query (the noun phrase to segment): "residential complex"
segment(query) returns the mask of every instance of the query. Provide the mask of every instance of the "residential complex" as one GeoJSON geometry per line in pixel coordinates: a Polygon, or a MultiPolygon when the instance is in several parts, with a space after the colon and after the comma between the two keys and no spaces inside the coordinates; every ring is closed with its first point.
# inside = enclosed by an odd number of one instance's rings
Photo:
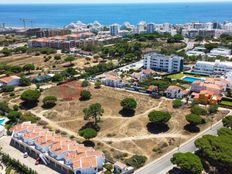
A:
{"type": "Polygon", "coordinates": [[[184,61],[183,57],[181,57],[174,55],[168,56],[160,54],[153,52],[152,52],[144,55],[144,67],[147,69],[151,69],[157,71],[161,71],[170,73],[179,72],[183,70],[183,61],[184,61]]]}
{"type": "Polygon", "coordinates": [[[31,48],[42,47],[47,47],[52,48],[65,50],[69,50],[78,46],[87,45],[103,44],[107,44],[111,43],[116,40],[120,38],[120,36],[110,36],[109,34],[107,35],[96,35],[90,32],[82,32],[84,33],[66,35],[62,36],[51,37],[47,38],[43,38],[33,39],[28,42],[28,46],[31,48]]]}
{"type": "Polygon", "coordinates": [[[230,85],[229,81],[225,80],[221,78],[208,78],[202,81],[197,81],[193,82],[190,89],[192,93],[193,99],[195,102],[203,104],[218,104],[222,97],[222,95],[229,87],[230,89],[230,85]]]}
{"type": "Polygon", "coordinates": [[[11,144],[17,148],[26,152],[31,156],[35,158],[40,158],[44,164],[56,170],[60,173],[65,174],[94,174],[101,170],[105,161],[105,158],[103,153],[94,149],[90,147],[86,147],[82,144],[79,144],[69,139],[53,133],[48,130],[36,125],[29,122],[24,122],[24,123],[16,125],[11,128],[12,134],[11,144]]]}
{"type": "Polygon", "coordinates": [[[199,61],[197,61],[197,62],[194,66],[192,70],[194,72],[199,74],[216,75],[223,75],[228,72],[231,71],[232,71],[232,62],[222,62],[219,60],[214,61],[216,62],[199,61]]]}

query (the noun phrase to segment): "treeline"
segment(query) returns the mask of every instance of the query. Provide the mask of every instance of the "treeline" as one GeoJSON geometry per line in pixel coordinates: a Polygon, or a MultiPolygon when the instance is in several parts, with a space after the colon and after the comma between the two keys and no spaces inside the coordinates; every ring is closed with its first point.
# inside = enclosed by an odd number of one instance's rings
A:
{"type": "Polygon", "coordinates": [[[117,43],[113,46],[109,47],[103,47],[101,51],[101,55],[99,55],[103,58],[109,58],[107,57],[115,58],[119,59],[119,60],[121,64],[130,62],[135,61],[141,59],[142,55],[142,48],[143,48],[141,43],[136,42],[134,43],[130,43],[125,40],[123,40],[117,43]]]}
{"type": "Polygon", "coordinates": [[[6,174],[10,174],[12,171],[12,169],[17,170],[15,171],[21,173],[26,174],[38,174],[38,173],[30,168],[23,164],[18,160],[13,159],[8,155],[2,152],[0,152],[1,162],[7,166],[6,170],[6,174]]]}
{"type": "Polygon", "coordinates": [[[85,68],[85,73],[83,75],[84,77],[88,77],[100,74],[105,72],[108,71],[112,70],[118,67],[118,66],[114,64],[111,62],[107,63],[101,63],[97,65],[91,67],[85,68]]]}
{"type": "Polygon", "coordinates": [[[201,174],[204,169],[207,173],[222,174],[220,173],[227,174],[232,174],[232,150],[231,152],[232,146],[232,116],[227,116],[222,120],[223,124],[225,127],[218,130],[217,135],[218,136],[210,135],[205,135],[201,138],[200,138],[195,141],[195,145],[197,148],[197,152],[196,150],[195,154],[191,153],[176,153],[171,160],[173,164],[176,164],[181,171],[191,174],[201,174]]]}
{"type": "Polygon", "coordinates": [[[3,48],[0,52],[1,53],[5,56],[9,56],[13,54],[28,53],[28,54],[32,53],[36,53],[37,55],[42,54],[47,54],[45,55],[53,54],[57,52],[55,49],[49,48],[29,48],[26,46],[20,46],[22,47],[18,47],[13,49],[7,48],[3,48]]]}

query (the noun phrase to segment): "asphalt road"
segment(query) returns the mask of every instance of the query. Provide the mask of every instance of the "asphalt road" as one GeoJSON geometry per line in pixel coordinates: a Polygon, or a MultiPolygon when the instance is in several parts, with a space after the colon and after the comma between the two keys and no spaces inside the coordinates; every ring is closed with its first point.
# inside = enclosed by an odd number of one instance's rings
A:
{"type": "Polygon", "coordinates": [[[135,170],[135,174],[165,174],[174,167],[170,161],[174,153],[181,152],[192,152],[196,151],[196,148],[194,144],[194,141],[204,135],[208,134],[215,135],[217,134],[217,130],[223,127],[222,122],[223,121],[219,121],[211,127],[205,130],[194,137],[180,146],[179,148],[176,148],[171,151],[160,158],[152,162],[136,171],[135,170]]]}

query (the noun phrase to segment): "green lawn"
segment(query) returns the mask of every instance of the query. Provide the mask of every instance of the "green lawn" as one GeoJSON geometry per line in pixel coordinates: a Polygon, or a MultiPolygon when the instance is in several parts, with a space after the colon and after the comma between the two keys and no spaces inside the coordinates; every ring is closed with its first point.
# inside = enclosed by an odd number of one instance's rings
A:
{"type": "Polygon", "coordinates": [[[227,101],[223,100],[222,102],[221,100],[221,104],[227,106],[231,106],[232,108],[232,101],[227,101]]]}
{"type": "Polygon", "coordinates": [[[183,73],[179,73],[177,74],[173,74],[166,77],[173,79],[174,80],[182,79],[180,78],[184,77],[184,74],[183,73]]]}

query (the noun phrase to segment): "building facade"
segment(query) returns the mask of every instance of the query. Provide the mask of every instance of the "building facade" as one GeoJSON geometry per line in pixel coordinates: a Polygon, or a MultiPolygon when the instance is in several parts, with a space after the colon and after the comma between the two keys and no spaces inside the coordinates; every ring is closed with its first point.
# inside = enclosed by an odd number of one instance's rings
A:
{"type": "Polygon", "coordinates": [[[172,73],[179,72],[183,70],[183,57],[181,57],[174,55],[168,56],[160,54],[154,53],[156,52],[152,52],[144,55],[144,67],[147,69],[152,69],[152,70],[165,72],[172,73]]]}
{"type": "Polygon", "coordinates": [[[23,151],[28,153],[28,155],[37,159],[39,158],[43,164],[47,166],[52,168],[62,174],[94,174],[98,173],[98,171],[102,169],[105,161],[104,153],[97,151],[91,147],[86,147],[82,144],[79,144],[67,138],[49,131],[49,130],[35,124],[31,124],[30,122],[24,122],[24,123],[16,125],[11,128],[12,134],[11,145],[23,151]]]}
{"type": "Polygon", "coordinates": [[[219,60],[215,60],[215,62],[199,61],[197,61],[197,62],[193,68],[192,71],[199,74],[216,75],[223,75],[227,73],[228,72],[232,71],[232,62],[222,62],[219,60]]]}
{"type": "Polygon", "coordinates": [[[118,24],[114,24],[110,26],[110,34],[111,36],[115,36],[119,35],[119,25],[118,24]]]}

